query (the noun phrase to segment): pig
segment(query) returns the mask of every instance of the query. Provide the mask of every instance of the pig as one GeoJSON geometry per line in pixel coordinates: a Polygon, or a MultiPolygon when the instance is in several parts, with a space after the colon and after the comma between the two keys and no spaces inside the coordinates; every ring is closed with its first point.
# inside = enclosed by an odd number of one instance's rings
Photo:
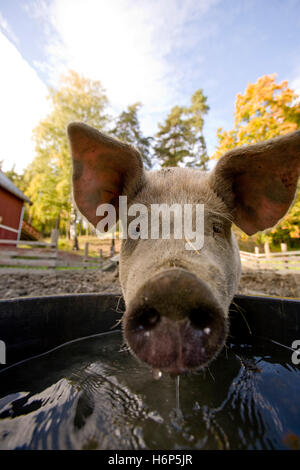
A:
{"type": "Polygon", "coordinates": [[[118,201],[120,196],[127,196],[128,206],[139,203],[149,207],[153,204],[204,204],[204,243],[201,249],[186,250],[186,239],[154,239],[128,238],[122,240],[120,255],[120,280],[126,307],[122,322],[125,341],[133,355],[156,371],[176,375],[192,372],[206,367],[219,353],[225,345],[229,329],[229,307],[237,291],[241,274],[241,265],[238,246],[232,228],[233,223],[248,235],[273,227],[287,212],[295,197],[300,170],[300,130],[263,142],[231,150],[221,157],[212,171],[206,173],[196,169],[178,167],[161,169],[156,171],[145,171],[140,154],[136,149],[83,123],[73,122],[67,126],[73,165],[73,196],[78,209],[87,220],[96,227],[103,216],[97,215],[97,206],[111,203],[119,214],[118,201]]]}

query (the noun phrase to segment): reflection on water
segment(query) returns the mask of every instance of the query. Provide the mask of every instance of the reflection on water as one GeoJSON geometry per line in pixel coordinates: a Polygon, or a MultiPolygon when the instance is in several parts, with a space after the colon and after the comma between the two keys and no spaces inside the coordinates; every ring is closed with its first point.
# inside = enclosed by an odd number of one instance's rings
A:
{"type": "Polygon", "coordinates": [[[0,449],[237,449],[273,449],[300,448],[300,370],[291,364],[290,352],[273,345],[259,344],[254,347],[232,345],[226,348],[217,360],[206,370],[193,375],[180,377],[180,381],[164,375],[157,381],[150,370],[135,360],[122,345],[122,335],[116,332],[91,338],[65,346],[42,357],[31,360],[0,373],[0,449]]]}

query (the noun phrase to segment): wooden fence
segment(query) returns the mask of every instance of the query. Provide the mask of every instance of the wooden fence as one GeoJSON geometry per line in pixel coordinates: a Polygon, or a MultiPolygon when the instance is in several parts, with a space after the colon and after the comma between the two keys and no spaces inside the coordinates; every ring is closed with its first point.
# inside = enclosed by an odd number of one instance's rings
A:
{"type": "Polygon", "coordinates": [[[243,266],[253,269],[265,270],[288,271],[300,271],[300,251],[287,251],[287,247],[286,244],[281,244],[281,252],[271,252],[267,244],[265,244],[264,253],[260,253],[258,247],[255,248],[255,253],[240,251],[240,255],[243,266]]]}
{"type": "Polygon", "coordinates": [[[67,267],[79,268],[88,269],[90,268],[99,269],[103,271],[111,270],[115,269],[118,263],[118,256],[110,257],[108,258],[103,256],[103,251],[101,248],[99,251],[99,255],[92,257],[88,255],[89,249],[89,242],[85,242],[84,255],[82,256],[78,255],[72,259],[65,261],[60,261],[60,265],[67,267]]]}
{"type": "MultiPolygon", "coordinates": [[[[54,234],[50,243],[37,241],[15,240],[8,240],[0,239],[0,266],[12,266],[56,268],[56,267],[77,268],[89,269],[90,268],[105,270],[113,269],[119,263],[119,255],[104,258],[102,249],[99,250],[99,256],[89,256],[89,243],[85,243],[84,256],[77,255],[73,257],[61,256],[57,249],[57,238],[54,234]],[[1,249],[1,245],[8,245],[7,249],[1,249]]],[[[287,244],[281,244],[281,252],[271,252],[267,243],[264,247],[264,253],[259,253],[259,247],[255,247],[255,253],[240,251],[240,255],[243,266],[253,269],[263,270],[290,271],[300,271],[300,251],[287,251],[287,244]]],[[[110,253],[113,254],[114,250],[110,253]]]]}
{"type": "Polygon", "coordinates": [[[89,244],[85,243],[84,255],[68,256],[68,253],[57,251],[57,239],[53,238],[51,243],[35,241],[17,240],[8,240],[0,239],[0,266],[27,267],[31,268],[42,267],[55,269],[56,267],[67,268],[87,269],[91,268],[105,270],[113,269],[118,263],[117,259],[104,258],[102,249],[99,250],[99,256],[89,256],[89,244]],[[1,249],[1,246],[8,246],[4,249],[1,249]]]}
{"type": "Polygon", "coordinates": [[[19,266],[40,267],[55,268],[57,264],[57,247],[56,243],[49,243],[36,241],[16,240],[12,240],[0,239],[0,246],[8,245],[8,248],[0,250],[0,265],[9,266],[19,266]],[[15,244],[15,248],[11,246],[15,244]]]}
{"type": "Polygon", "coordinates": [[[102,249],[99,250],[99,256],[89,256],[89,242],[85,242],[84,255],[77,255],[72,257],[68,257],[64,259],[60,259],[58,263],[59,266],[88,269],[89,268],[95,268],[102,269],[106,261],[103,255],[102,249]]]}

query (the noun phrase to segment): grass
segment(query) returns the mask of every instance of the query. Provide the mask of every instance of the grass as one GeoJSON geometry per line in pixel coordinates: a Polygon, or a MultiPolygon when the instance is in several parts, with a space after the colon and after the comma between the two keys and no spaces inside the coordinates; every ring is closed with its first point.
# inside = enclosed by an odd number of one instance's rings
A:
{"type": "Polygon", "coordinates": [[[0,270],[4,268],[11,268],[16,269],[14,268],[21,269],[37,269],[42,270],[55,269],[53,268],[52,268],[44,266],[39,266],[19,265],[2,265],[1,263],[0,268],[0,270]]]}
{"type": "Polygon", "coordinates": [[[59,270],[95,270],[99,269],[99,267],[93,266],[82,267],[80,266],[65,266],[67,267],[62,266],[58,266],[54,269],[59,270]]]}
{"type": "MultiPolygon", "coordinates": [[[[104,259],[110,257],[111,243],[111,239],[103,239],[96,236],[82,236],[78,238],[80,251],[73,251],[73,241],[66,238],[60,237],[58,241],[58,250],[71,253],[74,255],[79,255],[78,264],[76,267],[77,261],[75,257],[70,264],[75,264],[75,266],[68,266],[68,261],[65,260],[66,266],[62,266],[61,263],[64,263],[63,256],[60,260],[60,265],[55,267],[39,266],[31,266],[30,263],[27,265],[18,266],[18,259],[34,260],[40,259],[40,257],[34,256],[29,256],[31,248],[26,249],[26,254],[21,253],[15,256],[14,257],[17,264],[11,265],[0,265],[0,268],[36,269],[77,270],[83,269],[92,270],[100,269],[100,266],[91,266],[87,265],[81,268],[82,258],[80,257],[84,256],[84,249],[87,242],[89,243],[89,249],[88,254],[90,258],[95,258],[95,264],[99,263],[100,248],[102,250],[104,259]]],[[[115,240],[115,252],[118,253],[120,246],[120,240],[115,240]]],[[[43,240],[46,242],[51,242],[50,238],[43,240]]],[[[25,241],[23,245],[27,245],[25,241]]]]}
{"type": "MultiPolygon", "coordinates": [[[[66,238],[60,237],[58,241],[58,249],[64,251],[83,256],[84,254],[85,243],[89,242],[89,249],[88,254],[92,257],[99,257],[100,249],[104,250],[103,251],[103,256],[106,257],[110,256],[111,239],[103,239],[96,236],[79,236],[78,239],[79,247],[79,251],[73,250],[73,241],[66,238]]],[[[117,254],[120,250],[120,240],[115,240],[115,251],[117,254]]],[[[50,239],[46,239],[45,241],[50,242],[50,239]]]]}
{"type": "Polygon", "coordinates": [[[63,266],[49,267],[43,266],[19,265],[0,265],[0,271],[1,273],[1,269],[5,268],[6,269],[12,268],[13,269],[27,269],[34,270],[32,269],[43,270],[95,270],[99,269],[98,267],[94,266],[80,267],[82,266],[63,266]]]}

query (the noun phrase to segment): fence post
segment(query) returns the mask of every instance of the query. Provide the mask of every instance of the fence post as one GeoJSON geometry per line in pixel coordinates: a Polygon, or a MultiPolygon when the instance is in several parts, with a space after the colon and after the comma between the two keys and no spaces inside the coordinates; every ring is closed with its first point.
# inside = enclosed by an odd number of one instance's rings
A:
{"type": "Polygon", "coordinates": [[[266,258],[269,259],[270,259],[270,247],[269,242],[265,242],[264,245],[264,251],[266,255],[266,258]]]}
{"type": "Polygon", "coordinates": [[[102,269],[104,260],[103,255],[103,249],[100,249],[99,252],[99,261],[100,269],[102,269]]]}
{"type": "Polygon", "coordinates": [[[54,250],[56,254],[55,258],[54,267],[55,270],[58,262],[57,256],[58,242],[59,234],[59,230],[55,228],[51,230],[51,244],[54,245],[54,249],[52,246],[52,250],[54,250]]]}
{"type": "Polygon", "coordinates": [[[51,244],[55,245],[56,250],[57,249],[59,234],[59,233],[58,229],[52,229],[51,234],[51,244]]]}
{"type": "Polygon", "coordinates": [[[114,234],[113,232],[111,242],[110,253],[110,257],[113,257],[115,254],[115,243],[114,234]]]}
{"type": "MultiPolygon", "coordinates": [[[[256,265],[257,269],[260,269],[260,261],[258,257],[256,259],[256,265]]],[[[255,254],[258,255],[260,250],[259,251],[259,247],[257,246],[255,246],[255,254]]]]}
{"type": "Polygon", "coordinates": [[[88,258],[89,242],[87,242],[85,243],[84,256],[86,258],[88,258]]]}
{"type": "MultiPolygon", "coordinates": [[[[281,251],[285,253],[287,252],[287,245],[286,243],[282,243],[280,244],[281,248],[281,251]]],[[[284,268],[287,269],[288,269],[288,256],[285,256],[284,259],[284,268]]]]}
{"type": "Polygon", "coordinates": [[[83,264],[84,268],[86,268],[88,264],[88,256],[89,246],[89,242],[86,242],[85,244],[84,251],[83,264]]]}

